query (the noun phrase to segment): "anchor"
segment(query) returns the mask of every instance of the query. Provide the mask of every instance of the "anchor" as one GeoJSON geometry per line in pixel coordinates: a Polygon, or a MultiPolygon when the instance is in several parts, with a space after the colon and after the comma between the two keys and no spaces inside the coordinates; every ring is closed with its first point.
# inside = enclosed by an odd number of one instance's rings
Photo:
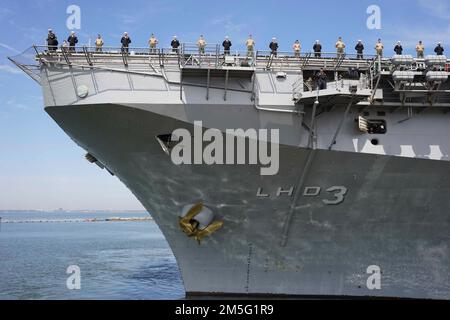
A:
{"type": "Polygon", "coordinates": [[[213,216],[212,212],[208,209],[204,207],[202,202],[191,207],[187,213],[187,214],[179,218],[179,224],[184,233],[189,237],[192,237],[198,242],[199,246],[204,238],[213,234],[217,231],[222,228],[224,223],[221,221],[213,221],[213,216]],[[200,218],[207,221],[202,221],[196,220],[200,218]]]}

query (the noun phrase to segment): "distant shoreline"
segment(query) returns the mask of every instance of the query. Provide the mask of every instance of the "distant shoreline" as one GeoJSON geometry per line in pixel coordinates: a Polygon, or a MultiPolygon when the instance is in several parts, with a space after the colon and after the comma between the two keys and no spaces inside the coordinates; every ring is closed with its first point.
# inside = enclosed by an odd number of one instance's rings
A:
{"type": "Polygon", "coordinates": [[[137,214],[142,213],[142,214],[149,213],[145,210],[49,210],[33,209],[31,210],[0,210],[0,215],[3,213],[86,213],[90,214],[90,213],[94,214],[101,213],[109,213],[113,214],[122,213],[133,213],[137,214]]]}
{"type": "Polygon", "coordinates": [[[128,218],[112,217],[110,218],[104,218],[98,219],[100,218],[84,219],[32,219],[20,220],[9,220],[1,219],[1,223],[7,224],[11,224],[46,223],[85,223],[108,222],[136,222],[153,221],[153,218],[149,217],[138,217],[128,218]]]}

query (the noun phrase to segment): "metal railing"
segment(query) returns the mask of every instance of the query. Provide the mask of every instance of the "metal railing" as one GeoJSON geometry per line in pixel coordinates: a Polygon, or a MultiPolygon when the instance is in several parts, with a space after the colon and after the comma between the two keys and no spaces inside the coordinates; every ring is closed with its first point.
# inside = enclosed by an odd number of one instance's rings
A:
{"type": "MultiPolygon", "coordinates": [[[[55,50],[51,50],[46,46],[33,46],[36,61],[43,62],[56,62],[71,66],[84,67],[95,67],[114,68],[131,71],[150,71],[156,74],[164,73],[162,69],[172,68],[176,70],[197,68],[202,69],[228,69],[232,68],[246,70],[252,70],[300,72],[307,70],[318,70],[322,68],[341,72],[355,68],[367,73],[369,77],[369,87],[375,91],[378,87],[380,78],[384,71],[393,72],[393,65],[390,58],[381,58],[376,55],[363,55],[332,52],[321,52],[319,58],[318,53],[311,52],[277,51],[275,55],[270,51],[256,51],[252,52],[231,50],[227,53],[219,44],[208,44],[201,48],[197,44],[189,43],[182,43],[178,49],[167,48],[131,47],[127,48],[119,47],[107,47],[83,46],[74,48],[60,47],[55,50]]],[[[411,69],[417,68],[416,63],[420,63],[420,59],[414,59],[415,63],[411,65],[411,69]]]]}
{"type": "MultiPolygon", "coordinates": [[[[350,88],[356,86],[358,90],[364,90],[371,89],[371,75],[362,74],[357,78],[344,78],[342,77],[335,81],[331,81],[327,83],[327,90],[335,90],[339,92],[350,88]]],[[[318,84],[316,80],[311,77],[306,82],[301,74],[296,81],[292,84],[293,94],[293,101],[299,100],[304,92],[314,92],[318,90],[318,84]]]]}
{"type": "Polygon", "coordinates": [[[154,48],[130,47],[126,48],[120,47],[102,47],[102,48],[82,46],[71,49],[66,47],[60,47],[54,50],[49,50],[48,46],[34,46],[37,54],[36,56],[39,60],[46,57],[52,57],[60,60],[64,60],[69,66],[72,60],[77,59],[78,63],[81,58],[90,66],[99,62],[113,61],[119,61],[127,67],[130,61],[137,63],[147,58],[161,66],[169,65],[183,67],[221,68],[225,66],[246,67],[253,67],[255,58],[246,54],[248,52],[231,50],[229,54],[225,54],[218,45],[206,45],[202,51],[194,44],[182,44],[178,49],[168,48],[154,48]]]}
{"type": "MultiPolygon", "coordinates": [[[[307,58],[334,59],[338,59],[342,57],[346,59],[353,60],[361,60],[359,61],[373,60],[378,57],[375,55],[366,55],[365,53],[361,59],[358,54],[351,54],[347,53],[339,54],[336,52],[324,52],[318,53],[309,51],[297,53],[293,51],[277,51],[276,58],[292,58],[303,59],[307,58]]],[[[257,50],[257,57],[268,57],[272,55],[272,51],[268,50],[257,50]]]]}
{"type": "Polygon", "coordinates": [[[218,44],[207,44],[201,49],[197,44],[189,43],[182,43],[178,49],[166,48],[130,47],[125,48],[121,47],[106,47],[84,46],[72,48],[64,47],[59,47],[55,50],[49,50],[48,46],[33,46],[39,52],[38,57],[45,55],[55,56],[63,58],[69,65],[71,57],[76,57],[83,56],[86,61],[89,65],[96,63],[96,60],[104,60],[108,58],[113,58],[122,57],[123,64],[127,65],[130,59],[142,57],[147,57],[158,61],[159,65],[163,66],[167,62],[173,64],[176,60],[180,67],[191,67],[220,68],[227,65],[232,65],[238,67],[254,67],[257,69],[301,70],[310,65],[323,65],[327,68],[338,68],[346,62],[359,63],[366,66],[371,65],[377,56],[375,55],[364,55],[362,59],[360,55],[354,54],[343,54],[324,52],[320,53],[319,57],[317,53],[311,52],[296,53],[293,51],[288,52],[278,51],[275,56],[271,51],[257,51],[251,52],[247,51],[231,50],[226,55],[224,49],[218,44]],[[230,61],[233,60],[230,64],[224,60],[230,61]]]}
{"type": "Polygon", "coordinates": [[[377,57],[376,55],[365,55],[362,57],[357,54],[343,54],[324,52],[320,53],[310,52],[305,52],[297,53],[292,51],[288,52],[284,51],[279,51],[274,54],[270,51],[257,51],[256,58],[256,64],[257,68],[283,70],[291,70],[304,69],[308,66],[313,66],[317,68],[323,67],[327,69],[337,69],[347,64],[358,65],[361,67],[369,67],[377,57]]]}
{"type": "MultiPolygon", "coordinates": [[[[176,49],[171,48],[125,47],[106,47],[84,46],[73,48],[59,47],[54,50],[49,50],[48,46],[32,46],[36,54],[35,59],[40,62],[49,60],[48,56],[53,61],[64,62],[69,66],[76,62],[89,66],[100,65],[120,65],[128,68],[131,62],[133,66],[148,65],[155,71],[158,67],[192,68],[221,69],[225,67],[250,68],[257,70],[288,71],[317,70],[321,68],[337,71],[344,71],[350,68],[355,68],[372,73],[374,78],[383,71],[393,72],[395,68],[390,58],[381,58],[376,55],[343,54],[326,52],[319,53],[309,52],[296,53],[292,51],[278,51],[275,55],[270,51],[258,51],[252,52],[231,50],[227,53],[219,44],[207,45],[200,49],[197,44],[185,43],[176,49]]],[[[414,63],[409,66],[408,70],[419,70],[424,63],[419,59],[414,59],[414,63]]]]}
{"type": "Polygon", "coordinates": [[[226,66],[235,67],[254,67],[255,58],[254,53],[249,54],[249,51],[230,50],[227,52],[219,45],[207,45],[203,48],[200,48],[197,44],[187,43],[182,45],[181,51],[182,67],[204,67],[211,68],[211,67],[219,69],[226,66]]]}

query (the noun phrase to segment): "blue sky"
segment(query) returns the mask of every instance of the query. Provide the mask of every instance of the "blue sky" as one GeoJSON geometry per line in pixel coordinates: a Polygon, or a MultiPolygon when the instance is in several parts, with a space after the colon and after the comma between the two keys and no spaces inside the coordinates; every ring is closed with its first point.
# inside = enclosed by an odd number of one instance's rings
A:
{"type": "Polygon", "coordinates": [[[402,40],[406,52],[412,53],[417,40],[423,40],[428,50],[432,50],[438,40],[450,49],[450,0],[314,1],[237,1],[233,0],[221,1],[175,1],[131,0],[127,1],[47,0],[2,0],[0,4],[0,143],[0,209],[141,209],[141,205],[118,180],[84,160],[84,152],[71,141],[44,112],[40,89],[37,84],[14,68],[5,58],[25,50],[33,44],[43,44],[49,27],[53,28],[61,40],[68,36],[66,8],[71,4],[81,7],[81,30],[77,30],[81,44],[87,44],[90,38],[94,39],[98,32],[102,34],[107,46],[117,46],[124,30],[130,33],[134,46],[146,46],[150,33],[155,33],[163,46],[168,46],[173,35],[177,35],[182,42],[194,42],[200,34],[204,34],[208,43],[222,42],[224,35],[229,35],[234,43],[234,49],[241,49],[248,34],[253,33],[258,49],[266,50],[271,38],[275,35],[279,40],[281,50],[290,50],[294,40],[298,38],[302,42],[304,50],[309,49],[316,39],[320,39],[326,51],[334,51],[334,44],[340,35],[352,49],[357,39],[363,39],[370,53],[377,38],[382,37],[387,54],[391,54],[395,41],[402,40]],[[382,29],[370,31],[365,24],[369,15],[365,12],[370,5],[378,5],[381,9],[382,29]]]}

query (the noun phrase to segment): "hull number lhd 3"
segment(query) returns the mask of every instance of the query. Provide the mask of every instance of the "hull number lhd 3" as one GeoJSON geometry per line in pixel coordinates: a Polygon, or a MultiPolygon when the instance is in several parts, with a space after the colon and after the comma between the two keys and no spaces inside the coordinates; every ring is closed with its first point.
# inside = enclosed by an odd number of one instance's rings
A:
{"type": "MultiPolygon", "coordinates": [[[[322,202],[326,205],[337,205],[343,203],[348,192],[347,188],[343,186],[333,186],[328,188],[323,192],[323,187],[305,187],[302,194],[303,197],[321,197],[322,202]]],[[[275,190],[271,193],[264,191],[263,188],[258,188],[256,196],[259,198],[270,198],[291,197],[294,195],[295,187],[285,188],[279,187],[275,192],[275,190]]]]}

